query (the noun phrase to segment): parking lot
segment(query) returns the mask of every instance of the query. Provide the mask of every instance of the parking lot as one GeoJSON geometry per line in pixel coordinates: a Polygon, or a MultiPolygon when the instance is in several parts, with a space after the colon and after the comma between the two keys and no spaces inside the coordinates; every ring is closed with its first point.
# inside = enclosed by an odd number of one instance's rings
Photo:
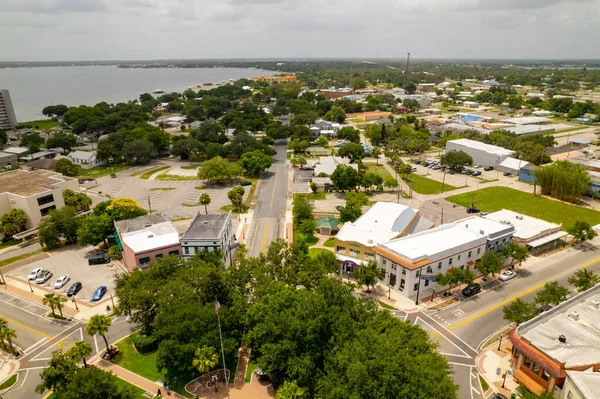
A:
{"type": "Polygon", "coordinates": [[[446,173],[445,180],[444,179],[444,173],[443,169],[434,170],[436,169],[426,167],[421,164],[417,165],[411,165],[417,168],[416,173],[437,181],[445,181],[445,183],[456,187],[473,186],[478,186],[479,184],[491,181],[498,181],[500,185],[508,186],[517,181],[516,176],[504,176],[503,173],[497,170],[485,171],[483,167],[476,168],[472,167],[468,167],[467,169],[481,172],[480,176],[476,177],[462,173],[454,172],[454,174],[446,173]]]}
{"type": "MultiPolygon", "coordinates": [[[[71,246],[61,251],[55,252],[53,256],[18,268],[11,271],[7,274],[21,279],[27,281],[29,273],[37,267],[41,267],[52,272],[53,276],[44,283],[37,285],[61,294],[65,294],[71,285],[76,282],[81,282],[83,287],[76,296],[78,301],[91,302],[91,298],[95,290],[100,286],[105,285],[108,290],[102,301],[109,299],[111,292],[114,296],[114,278],[115,274],[124,272],[113,262],[107,264],[89,265],[86,257],[98,251],[95,247],[89,246],[83,248],[78,246],[71,246]],[[70,280],[60,289],[54,290],[53,287],[57,279],[64,274],[70,274],[70,280]]],[[[33,280],[30,284],[34,285],[33,280]]]]}

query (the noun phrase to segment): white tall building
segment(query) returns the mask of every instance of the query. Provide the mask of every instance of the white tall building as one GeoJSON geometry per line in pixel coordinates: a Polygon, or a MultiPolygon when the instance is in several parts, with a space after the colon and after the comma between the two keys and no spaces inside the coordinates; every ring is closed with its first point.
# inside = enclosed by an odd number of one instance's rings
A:
{"type": "Polygon", "coordinates": [[[9,130],[13,129],[17,126],[17,121],[10,95],[8,90],[4,89],[0,89],[0,129],[9,130]]]}

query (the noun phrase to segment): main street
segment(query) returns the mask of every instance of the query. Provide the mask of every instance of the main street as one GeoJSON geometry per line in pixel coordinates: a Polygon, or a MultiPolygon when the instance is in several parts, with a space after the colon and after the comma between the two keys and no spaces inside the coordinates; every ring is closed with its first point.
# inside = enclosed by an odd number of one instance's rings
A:
{"type": "Polygon", "coordinates": [[[288,168],[286,164],[286,153],[287,149],[286,142],[282,141],[278,141],[275,146],[277,153],[273,158],[273,164],[262,176],[255,194],[255,207],[251,224],[249,231],[248,244],[249,255],[253,256],[257,256],[262,252],[266,251],[270,243],[276,239],[284,236],[285,224],[285,216],[287,200],[288,186],[288,168]]]}

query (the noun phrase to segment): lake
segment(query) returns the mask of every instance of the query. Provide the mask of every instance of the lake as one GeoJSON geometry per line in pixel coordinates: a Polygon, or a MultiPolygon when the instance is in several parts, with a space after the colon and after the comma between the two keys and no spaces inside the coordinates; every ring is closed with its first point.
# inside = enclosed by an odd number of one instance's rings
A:
{"type": "Polygon", "coordinates": [[[78,66],[70,67],[0,68],[0,88],[9,90],[18,121],[22,122],[46,118],[40,113],[46,105],[64,104],[69,106],[94,105],[103,101],[110,103],[124,102],[138,98],[140,94],[160,89],[166,92],[182,92],[190,86],[197,91],[196,85],[205,82],[219,83],[231,79],[250,78],[256,76],[271,75],[277,72],[254,69],[230,68],[188,68],[124,69],[113,66],[78,66]]]}

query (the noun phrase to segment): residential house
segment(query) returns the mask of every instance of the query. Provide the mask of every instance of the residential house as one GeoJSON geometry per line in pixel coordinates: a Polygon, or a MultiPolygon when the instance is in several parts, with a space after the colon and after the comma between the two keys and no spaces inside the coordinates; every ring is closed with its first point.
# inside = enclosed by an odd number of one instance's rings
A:
{"type": "Polygon", "coordinates": [[[105,162],[99,159],[98,156],[97,151],[73,151],[66,156],[67,159],[73,163],[80,166],[84,169],[94,168],[92,167],[100,166],[105,164],[105,162]]]}

